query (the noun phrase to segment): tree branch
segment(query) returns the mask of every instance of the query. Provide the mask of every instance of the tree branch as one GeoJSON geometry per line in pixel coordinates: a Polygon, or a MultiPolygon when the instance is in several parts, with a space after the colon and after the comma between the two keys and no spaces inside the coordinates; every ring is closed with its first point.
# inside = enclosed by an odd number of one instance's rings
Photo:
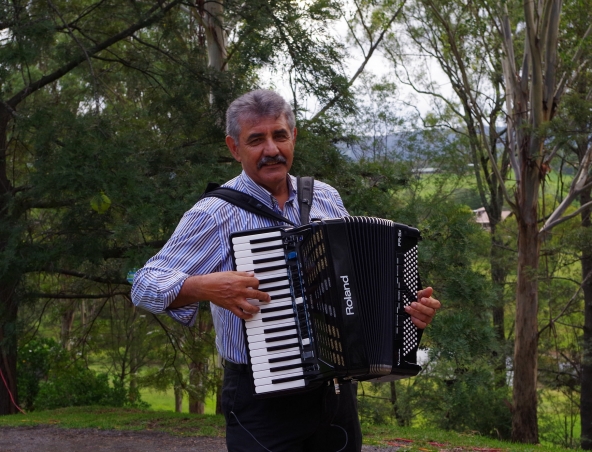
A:
{"type": "Polygon", "coordinates": [[[38,298],[61,299],[100,299],[111,298],[118,295],[129,295],[129,291],[124,292],[113,292],[105,294],[81,294],[47,293],[35,293],[29,294],[29,296],[38,298]]]}
{"type": "Polygon", "coordinates": [[[152,10],[160,8],[156,13],[145,19],[112,36],[88,50],[87,55],[83,54],[80,55],[58,69],[51,73],[42,77],[36,81],[31,83],[10,98],[7,102],[13,109],[31,94],[51,83],[59,79],[85,61],[87,56],[91,56],[132,35],[137,31],[151,25],[159,20],[174,7],[181,3],[182,0],[175,0],[163,7],[161,2],[151,10],[150,14],[152,14],[152,10]]]}
{"type": "MultiPolygon", "coordinates": [[[[344,89],[348,89],[355,81],[364,70],[368,62],[376,49],[382,41],[386,33],[405,5],[406,0],[404,1],[390,19],[382,31],[374,44],[370,48],[364,60],[356,72],[346,84],[344,89]]],[[[332,99],[312,118],[307,122],[310,124],[315,122],[321,116],[338,102],[344,95],[344,90],[342,90],[332,99]]]]}
{"type": "Polygon", "coordinates": [[[82,273],[65,269],[54,269],[48,268],[46,271],[49,273],[55,273],[79,278],[84,279],[95,282],[107,284],[116,284],[125,285],[129,284],[127,280],[110,279],[89,275],[82,273]]]}

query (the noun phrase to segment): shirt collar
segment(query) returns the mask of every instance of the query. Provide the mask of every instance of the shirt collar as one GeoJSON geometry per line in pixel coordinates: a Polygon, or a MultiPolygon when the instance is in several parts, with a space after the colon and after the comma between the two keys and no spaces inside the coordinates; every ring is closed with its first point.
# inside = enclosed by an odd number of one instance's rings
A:
{"type": "MultiPolygon", "coordinates": [[[[277,206],[277,201],[271,193],[252,180],[243,170],[239,177],[246,189],[246,192],[253,196],[264,203],[269,207],[273,207],[277,206]]],[[[296,198],[297,194],[296,186],[297,186],[295,177],[288,174],[288,181],[289,197],[287,202],[291,202],[296,198]]]]}

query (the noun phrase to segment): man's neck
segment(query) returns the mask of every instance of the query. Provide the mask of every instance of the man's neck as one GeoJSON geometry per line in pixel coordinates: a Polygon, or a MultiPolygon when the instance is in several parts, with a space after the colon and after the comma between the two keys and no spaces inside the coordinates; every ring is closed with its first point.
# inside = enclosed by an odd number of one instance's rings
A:
{"type": "Polygon", "coordinates": [[[286,176],[286,180],[280,184],[272,191],[269,187],[265,187],[277,201],[280,209],[283,210],[285,203],[289,198],[290,192],[288,184],[288,176],[286,176]]]}
{"type": "Polygon", "coordinates": [[[258,196],[263,196],[262,201],[265,197],[263,191],[267,193],[273,197],[277,202],[281,210],[283,210],[286,201],[290,199],[291,193],[293,189],[292,182],[289,174],[286,175],[285,182],[273,187],[263,185],[259,184],[253,180],[246,172],[242,172],[243,176],[246,178],[245,182],[247,185],[251,185],[252,189],[257,186],[260,190],[258,196]]]}

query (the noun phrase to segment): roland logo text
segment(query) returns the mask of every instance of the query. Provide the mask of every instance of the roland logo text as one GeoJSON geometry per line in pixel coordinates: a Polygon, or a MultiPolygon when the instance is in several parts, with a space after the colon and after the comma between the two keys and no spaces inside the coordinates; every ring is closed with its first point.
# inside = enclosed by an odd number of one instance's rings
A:
{"type": "Polygon", "coordinates": [[[341,279],[343,283],[344,295],[344,301],[346,305],[346,315],[354,315],[354,313],[352,297],[349,283],[349,279],[348,275],[344,275],[346,276],[340,276],[341,279]]]}

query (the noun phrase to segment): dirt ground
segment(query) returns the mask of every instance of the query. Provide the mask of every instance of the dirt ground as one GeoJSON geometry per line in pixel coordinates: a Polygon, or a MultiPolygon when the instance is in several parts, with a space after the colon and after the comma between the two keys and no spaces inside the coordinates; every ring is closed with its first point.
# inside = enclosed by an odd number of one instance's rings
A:
{"type": "MultiPolygon", "coordinates": [[[[0,427],[0,452],[164,452],[227,452],[224,438],[195,437],[187,438],[173,436],[165,433],[144,431],[140,432],[112,430],[80,429],[64,429],[56,427],[39,426],[35,427],[0,427]]],[[[398,451],[398,447],[379,448],[372,446],[363,446],[363,452],[391,452],[398,451]]]]}

